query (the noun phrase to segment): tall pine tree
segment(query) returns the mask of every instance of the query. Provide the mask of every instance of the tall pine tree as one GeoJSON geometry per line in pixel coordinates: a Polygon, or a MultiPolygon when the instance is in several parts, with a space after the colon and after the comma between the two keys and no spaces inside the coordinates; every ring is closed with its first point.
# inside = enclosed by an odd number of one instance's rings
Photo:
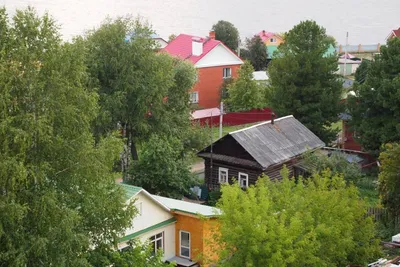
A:
{"type": "Polygon", "coordinates": [[[338,67],[336,54],[328,55],[326,54],[329,48],[334,45],[334,40],[326,34],[326,30],[315,23],[314,21],[304,21],[297,25],[286,34],[284,43],[279,46],[277,55],[269,66],[270,86],[267,96],[267,100],[276,113],[280,116],[291,114],[295,116],[300,121],[324,141],[328,142],[333,140],[336,134],[335,130],[330,128],[332,123],[338,121],[338,116],[342,109],[340,102],[342,93],[342,85],[336,73],[338,67]]]}

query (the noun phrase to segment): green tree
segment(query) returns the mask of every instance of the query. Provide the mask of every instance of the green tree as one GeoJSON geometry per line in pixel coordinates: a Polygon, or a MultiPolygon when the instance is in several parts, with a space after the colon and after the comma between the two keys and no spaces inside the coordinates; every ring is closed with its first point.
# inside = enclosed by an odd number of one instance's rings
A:
{"type": "Polygon", "coordinates": [[[304,156],[304,160],[307,165],[311,167],[313,173],[319,173],[324,170],[330,169],[333,174],[341,174],[347,182],[351,182],[355,183],[359,181],[363,176],[360,166],[356,163],[350,162],[346,159],[346,154],[339,152],[333,152],[330,156],[317,152],[311,153],[306,153],[304,156]]]}
{"type": "Polygon", "coordinates": [[[99,247],[89,253],[88,259],[92,266],[105,266],[124,267],[135,266],[158,267],[171,267],[175,265],[171,264],[167,264],[162,261],[162,253],[156,253],[154,256],[153,252],[152,247],[147,244],[143,244],[136,240],[131,241],[130,246],[121,251],[109,249],[108,247],[99,247]]]}
{"type": "Polygon", "coordinates": [[[369,67],[365,82],[361,85],[354,87],[355,96],[348,96],[348,108],[352,118],[350,124],[353,130],[357,135],[357,140],[362,146],[365,149],[378,156],[381,145],[387,143],[400,141],[400,38],[395,38],[388,41],[387,46],[382,46],[380,55],[375,58],[371,63],[369,67]]]}
{"type": "Polygon", "coordinates": [[[360,65],[357,69],[355,73],[355,81],[359,83],[359,84],[363,84],[365,82],[368,71],[368,69],[371,63],[371,61],[367,59],[363,59],[363,60],[360,65]]]}
{"type": "Polygon", "coordinates": [[[396,143],[391,144],[387,144],[384,151],[380,154],[379,159],[381,166],[381,171],[379,175],[379,185],[380,197],[384,206],[385,206],[393,218],[400,216],[400,144],[396,143]]]}
{"type": "Polygon", "coordinates": [[[183,194],[188,192],[189,188],[195,183],[194,178],[189,169],[188,164],[184,156],[184,148],[180,140],[174,137],[152,135],[148,141],[144,143],[141,149],[141,157],[131,166],[130,177],[128,183],[143,187],[145,189],[150,193],[179,199],[182,198],[183,194]]]}
{"type": "Polygon", "coordinates": [[[227,21],[221,20],[214,24],[212,28],[212,30],[216,32],[215,33],[216,40],[218,40],[222,42],[229,48],[233,51],[237,51],[239,43],[239,33],[236,27],[231,23],[227,21]]]}
{"type": "Polygon", "coordinates": [[[248,110],[256,108],[261,108],[265,106],[264,99],[263,86],[258,84],[253,78],[254,69],[249,61],[245,61],[238,71],[238,78],[231,83],[228,87],[228,106],[231,111],[237,111],[248,110]]]}
{"type": "Polygon", "coordinates": [[[255,35],[252,39],[247,39],[246,44],[248,52],[248,58],[247,58],[251,63],[253,67],[256,71],[265,70],[266,70],[268,63],[268,56],[266,47],[259,35],[255,35]]]}
{"type": "Polygon", "coordinates": [[[122,145],[119,139],[110,135],[100,139],[95,146],[91,126],[99,110],[97,93],[92,89],[87,87],[88,82],[85,62],[86,50],[80,39],[71,44],[62,42],[55,21],[47,14],[40,18],[32,8],[24,10],[17,10],[12,20],[8,19],[5,9],[0,10],[0,162],[0,266],[88,266],[87,252],[90,248],[98,246],[111,246],[129,225],[134,212],[133,206],[125,206],[122,189],[116,185],[111,172],[114,161],[118,158],[122,145]]]}
{"type": "Polygon", "coordinates": [[[137,144],[147,140],[150,133],[163,133],[180,137],[190,126],[190,110],[188,90],[195,84],[196,71],[192,65],[176,58],[171,57],[164,53],[154,53],[153,48],[155,43],[149,35],[153,32],[149,26],[138,19],[133,19],[128,17],[105,21],[98,29],[88,33],[87,42],[90,55],[87,62],[93,84],[99,88],[101,110],[102,112],[97,121],[95,132],[99,137],[120,126],[124,129],[128,153],[134,160],[138,159],[137,144]],[[125,42],[125,36],[130,33],[130,39],[125,42]]]}
{"type": "Polygon", "coordinates": [[[168,42],[171,42],[172,41],[177,37],[176,34],[170,34],[168,38],[168,42]]]}
{"type": "Polygon", "coordinates": [[[313,21],[304,21],[297,25],[285,35],[285,42],[280,45],[273,60],[268,67],[270,86],[268,91],[267,98],[269,105],[275,112],[281,116],[292,114],[307,127],[324,141],[328,142],[333,140],[337,130],[329,128],[332,123],[338,121],[338,115],[342,110],[342,105],[340,104],[342,92],[342,83],[338,78],[336,73],[338,67],[336,54],[328,56],[324,55],[333,44],[333,38],[327,36],[324,28],[319,26],[313,21]]]}
{"type": "Polygon", "coordinates": [[[272,181],[267,177],[260,178],[256,184],[244,191],[237,184],[222,186],[222,196],[217,205],[222,211],[220,218],[219,236],[218,240],[223,246],[220,254],[221,266],[345,266],[349,264],[364,264],[378,256],[380,251],[379,241],[374,238],[374,224],[371,217],[366,217],[366,206],[359,196],[358,190],[353,186],[347,187],[343,177],[337,175],[333,175],[328,171],[315,175],[307,180],[300,179],[296,181],[288,178],[288,171],[285,167],[282,171],[283,180],[279,182],[272,181]]]}

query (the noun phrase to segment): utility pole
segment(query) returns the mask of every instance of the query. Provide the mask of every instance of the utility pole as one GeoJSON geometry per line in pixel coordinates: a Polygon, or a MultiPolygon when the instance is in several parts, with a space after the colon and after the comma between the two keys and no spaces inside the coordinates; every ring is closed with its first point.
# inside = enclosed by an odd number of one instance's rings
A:
{"type": "Polygon", "coordinates": [[[220,115],[219,130],[219,138],[222,138],[223,122],[223,116],[224,108],[223,103],[221,100],[220,107],[220,115]]]}
{"type": "Polygon", "coordinates": [[[344,69],[343,76],[346,76],[347,68],[346,70],[347,57],[348,53],[347,55],[348,38],[348,32],[346,32],[346,41],[345,50],[345,54],[344,69]]]}

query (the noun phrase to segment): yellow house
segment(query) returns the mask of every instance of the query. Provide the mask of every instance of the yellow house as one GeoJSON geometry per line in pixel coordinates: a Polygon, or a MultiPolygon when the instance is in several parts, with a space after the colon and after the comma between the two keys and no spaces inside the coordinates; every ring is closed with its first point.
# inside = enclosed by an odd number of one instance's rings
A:
{"type": "Polygon", "coordinates": [[[262,30],[262,31],[258,33],[258,35],[265,44],[267,49],[268,57],[270,59],[272,58],[273,54],[277,48],[284,40],[282,36],[276,33],[270,32],[268,32],[264,30],[262,30]]]}
{"type": "Polygon", "coordinates": [[[177,267],[192,267],[207,266],[217,261],[218,257],[218,246],[214,241],[213,235],[218,233],[216,231],[218,224],[217,218],[221,211],[213,207],[198,204],[154,195],[151,194],[142,188],[124,184],[120,184],[125,189],[127,203],[134,201],[138,213],[136,217],[132,219],[132,227],[126,230],[125,235],[119,239],[118,249],[122,250],[126,247],[130,245],[130,240],[135,239],[144,242],[148,240],[154,251],[163,250],[163,260],[167,262],[175,262],[177,267]]]}

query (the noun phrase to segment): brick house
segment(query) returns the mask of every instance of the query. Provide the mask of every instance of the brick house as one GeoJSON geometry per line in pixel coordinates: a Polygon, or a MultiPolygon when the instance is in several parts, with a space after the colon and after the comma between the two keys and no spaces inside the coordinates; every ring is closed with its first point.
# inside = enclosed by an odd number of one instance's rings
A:
{"type": "Polygon", "coordinates": [[[197,105],[201,108],[211,108],[218,107],[220,102],[220,89],[225,79],[233,78],[237,78],[237,71],[243,62],[239,57],[221,42],[215,39],[215,33],[211,31],[209,37],[204,38],[185,34],[180,34],[162,50],[172,55],[190,61],[198,71],[198,81],[192,89],[190,95],[190,99],[192,103],[197,105]]]}

